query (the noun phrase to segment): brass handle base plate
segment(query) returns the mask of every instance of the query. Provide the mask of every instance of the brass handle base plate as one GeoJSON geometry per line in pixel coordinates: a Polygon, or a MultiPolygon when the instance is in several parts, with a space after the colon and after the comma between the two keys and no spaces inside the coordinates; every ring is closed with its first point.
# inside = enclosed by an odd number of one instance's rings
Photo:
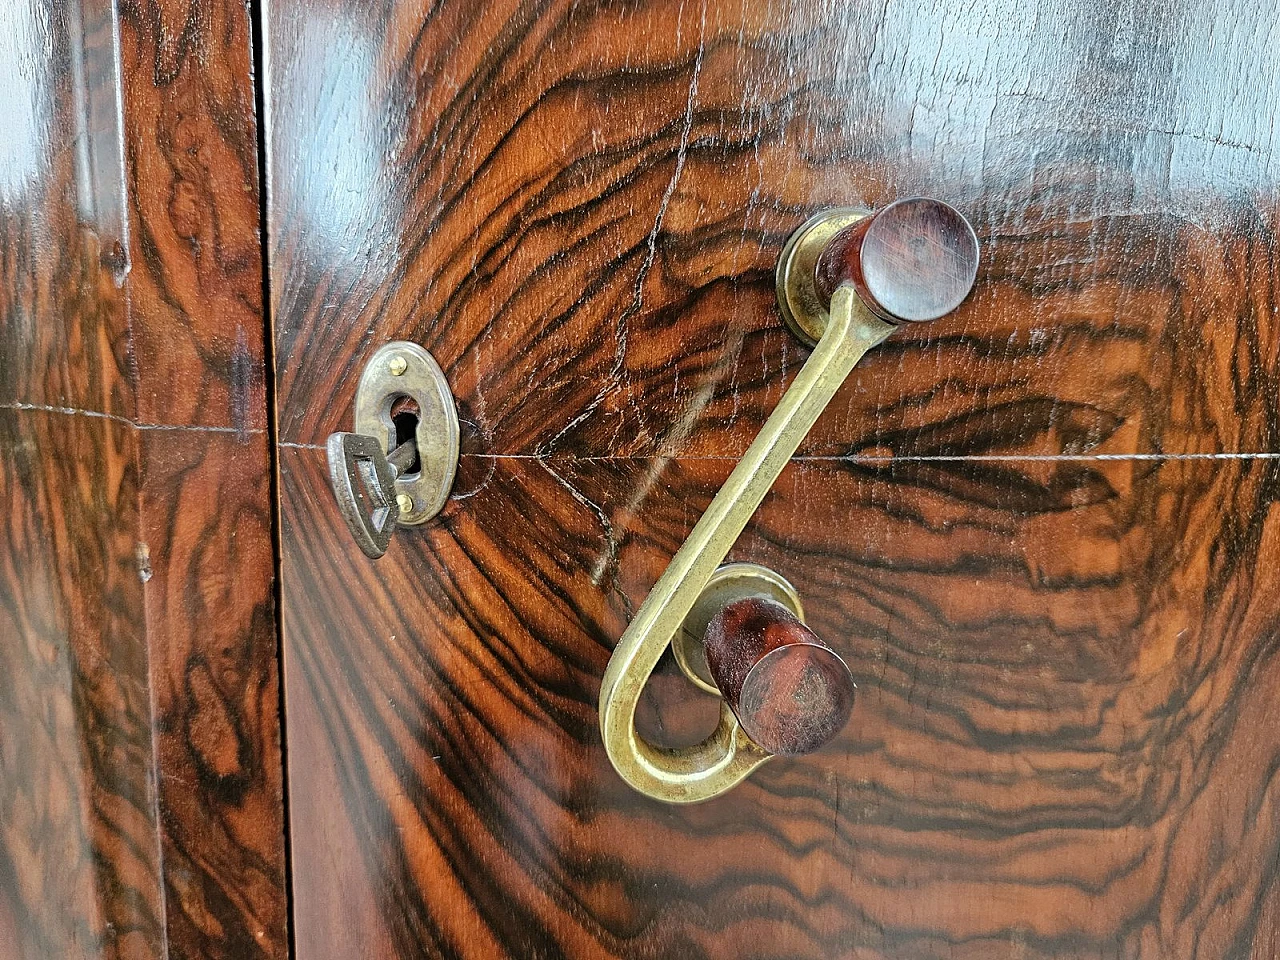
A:
{"type": "Polygon", "coordinates": [[[781,251],[775,275],[777,299],[784,320],[795,335],[811,347],[816,345],[827,325],[830,312],[817,291],[814,278],[817,261],[827,245],[836,234],[870,215],[866,209],[848,207],[828,209],[812,217],[792,234],[781,251]]]}
{"type": "Polygon", "coordinates": [[[715,571],[672,641],[672,651],[677,664],[688,679],[702,690],[717,696],[721,695],[711,676],[703,643],[708,625],[718,612],[732,602],[746,598],[762,598],[774,601],[788,609],[803,623],[804,615],[800,599],[794,587],[782,576],[769,568],[753,563],[742,562],[722,565],[715,571]]]}

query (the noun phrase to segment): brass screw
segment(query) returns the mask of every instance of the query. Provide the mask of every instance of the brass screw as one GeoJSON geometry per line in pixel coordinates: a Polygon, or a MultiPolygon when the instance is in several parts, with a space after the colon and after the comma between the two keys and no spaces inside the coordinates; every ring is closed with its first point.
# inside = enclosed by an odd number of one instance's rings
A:
{"type": "Polygon", "coordinates": [[[406,359],[402,356],[396,355],[389,360],[388,366],[390,373],[394,376],[401,376],[406,372],[408,364],[406,359]]]}
{"type": "Polygon", "coordinates": [[[414,508],[414,502],[412,496],[402,493],[396,495],[396,501],[400,514],[404,515],[412,512],[414,508]]]}

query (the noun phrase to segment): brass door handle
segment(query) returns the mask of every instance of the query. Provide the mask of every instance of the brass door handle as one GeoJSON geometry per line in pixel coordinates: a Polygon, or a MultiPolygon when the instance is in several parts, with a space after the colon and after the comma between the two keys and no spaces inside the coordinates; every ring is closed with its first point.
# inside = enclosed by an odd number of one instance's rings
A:
{"type": "Polygon", "coordinates": [[[603,677],[600,695],[600,726],[608,757],[622,778],[639,792],[665,802],[684,803],[707,800],[733,787],[774,754],[751,737],[725,699],[716,731],[698,746],[665,750],[645,740],[635,728],[635,714],[642,690],[666,648],[680,630],[732,546],[794,452],[861,357],[893,332],[898,322],[933,320],[957,307],[973,286],[978,262],[977,239],[962,214],[940,201],[915,198],[895,202],[876,214],[840,208],[817,215],[797,231],[784,247],[776,272],[780,309],[794,332],[816,347],[792,384],[638,610],[616,646],[603,677]]]}

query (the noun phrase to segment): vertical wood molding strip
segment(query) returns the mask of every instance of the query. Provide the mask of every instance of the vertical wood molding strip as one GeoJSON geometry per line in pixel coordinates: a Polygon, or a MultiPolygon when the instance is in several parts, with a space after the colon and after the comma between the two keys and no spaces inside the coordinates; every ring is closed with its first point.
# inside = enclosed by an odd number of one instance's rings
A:
{"type": "Polygon", "coordinates": [[[0,288],[0,502],[10,520],[0,557],[0,952],[14,958],[286,958],[287,925],[275,627],[273,529],[266,405],[257,147],[249,10],[236,0],[140,3],[129,0],[17,0],[0,11],[0,66],[11,85],[0,167],[0,234],[5,240],[0,288]]]}

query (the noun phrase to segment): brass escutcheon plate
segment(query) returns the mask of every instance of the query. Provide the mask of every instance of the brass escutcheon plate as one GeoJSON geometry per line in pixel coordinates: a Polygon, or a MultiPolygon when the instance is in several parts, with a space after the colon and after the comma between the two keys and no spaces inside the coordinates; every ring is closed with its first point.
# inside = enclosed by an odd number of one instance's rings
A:
{"type": "Polygon", "coordinates": [[[421,346],[406,340],[384,344],[370,359],[363,372],[357,388],[354,416],[354,432],[375,437],[388,452],[396,446],[396,428],[391,415],[392,405],[403,396],[412,399],[418,407],[418,421],[415,433],[420,469],[400,476],[394,481],[397,496],[406,495],[412,500],[412,508],[400,510],[398,524],[405,526],[419,525],[434,517],[446,504],[455,476],[459,455],[459,425],[453,398],[443,372],[432,356],[421,346]]]}

